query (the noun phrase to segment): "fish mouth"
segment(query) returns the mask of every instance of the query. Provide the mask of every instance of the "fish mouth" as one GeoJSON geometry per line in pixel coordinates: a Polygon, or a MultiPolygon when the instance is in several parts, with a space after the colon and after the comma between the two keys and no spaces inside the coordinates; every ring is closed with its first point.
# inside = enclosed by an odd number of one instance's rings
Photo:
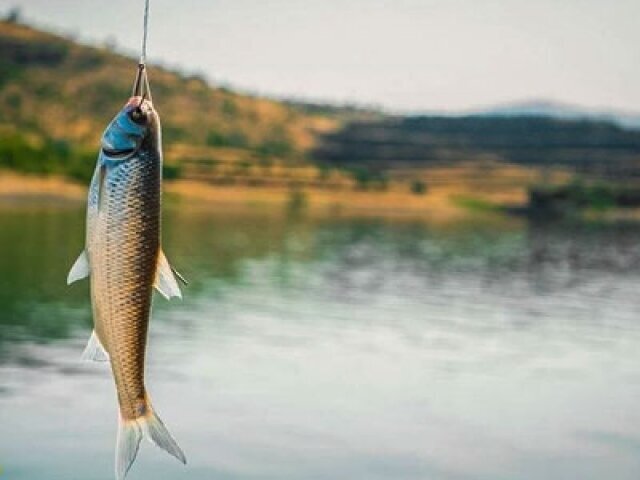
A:
{"type": "Polygon", "coordinates": [[[111,158],[118,159],[126,158],[134,153],[138,148],[118,149],[120,150],[104,148],[103,146],[102,150],[104,154],[111,158]]]}

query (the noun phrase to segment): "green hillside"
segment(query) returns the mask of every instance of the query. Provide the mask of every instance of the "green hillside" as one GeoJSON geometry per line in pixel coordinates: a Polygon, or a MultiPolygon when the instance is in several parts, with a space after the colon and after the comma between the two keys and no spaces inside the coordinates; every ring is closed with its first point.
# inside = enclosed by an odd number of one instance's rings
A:
{"type": "MultiPolygon", "coordinates": [[[[0,21],[0,166],[31,172],[59,172],[84,179],[90,174],[100,136],[107,123],[127,100],[135,73],[136,61],[103,48],[83,46],[63,37],[39,31],[24,25],[0,21]]],[[[212,88],[202,79],[150,66],[150,75],[155,102],[162,118],[166,158],[170,174],[175,175],[188,164],[209,165],[269,163],[304,164],[318,133],[335,128],[339,120],[326,111],[319,113],[308,112],[301,108],[266,99],[237,94],[224,88],[212,88]]]]}

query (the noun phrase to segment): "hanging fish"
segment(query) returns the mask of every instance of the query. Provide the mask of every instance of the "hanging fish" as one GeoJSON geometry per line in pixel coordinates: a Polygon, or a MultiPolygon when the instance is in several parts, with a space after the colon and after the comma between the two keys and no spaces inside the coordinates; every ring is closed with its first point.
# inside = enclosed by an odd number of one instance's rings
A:
{"type": "Polygon", "coordinates": [[[154,286],[166,299],[182,296],[173,272],[161,248],[161,202],[162,156],[160,119],[153,106],[145,66],[140,63],[132,97],[107,127],[102,137],[101,148],[89,192],[86,222],[86,245],[70,271],[67,280],[69,284],[86,277],[90,277],[94,330],[83,355],[85,359],[109,361],[117,389],[120,413],[116,453],[116,478],[124,479],[136,456],[143,435],[185,464],[184,454],[154,411],[145,387],[144,370],[147,333],[154,286]]]}

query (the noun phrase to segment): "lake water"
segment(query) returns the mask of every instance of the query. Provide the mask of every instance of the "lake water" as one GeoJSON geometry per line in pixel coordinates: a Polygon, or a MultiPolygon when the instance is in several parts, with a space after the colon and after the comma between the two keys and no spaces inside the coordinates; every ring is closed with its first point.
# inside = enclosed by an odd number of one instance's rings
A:
{"type": "MultiPolygon", "coordinates": [[[[129,479],[369,479],[545,479],[638,479],[640,467],[640,228],[628,226],[538,226],[515,220],[436,226],[417,222],[310,218],[259,211],[211,211],[175,204],[166,211],[165,250],[172,263],[191,281],[181,302],[156,298],[150,333],[147,383],[157,410],[187,454],[187,468],[145,441],[129,479]]],[[[116,401],[111,376],[105,364],[85,364],[78,359],[91,330],[88,282],[65,286],[66,273],[82,247],[84,214],[81,206],[4,204],[0,214],[0,480],[112,479],[116,424],[116,401]]]]}

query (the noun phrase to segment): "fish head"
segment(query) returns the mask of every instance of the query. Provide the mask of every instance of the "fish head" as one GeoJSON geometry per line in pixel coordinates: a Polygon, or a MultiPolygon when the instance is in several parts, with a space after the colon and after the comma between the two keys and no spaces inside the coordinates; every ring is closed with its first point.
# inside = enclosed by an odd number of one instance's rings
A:
{"type": "Polygon", "coordinates": [[[102,137],[102,153],[107,159],[116,160],[122,160],[133,157],[141,149],[157,151],[161,158],[161,136],[160,119],[153,105],[147,73],[145,64],[141,62],[138,66],[131,97],[125,105],[108,126],[102,137]]]}
{"type": "Polygon", "coordinates": [[[159,117],[150,100],[139,96],[132,96],[107,127],[102,137],[102,152],[108,159],[123,160],[131,157],[142,149],[159,149],[160,141],[160,122],[159,117]]]}

